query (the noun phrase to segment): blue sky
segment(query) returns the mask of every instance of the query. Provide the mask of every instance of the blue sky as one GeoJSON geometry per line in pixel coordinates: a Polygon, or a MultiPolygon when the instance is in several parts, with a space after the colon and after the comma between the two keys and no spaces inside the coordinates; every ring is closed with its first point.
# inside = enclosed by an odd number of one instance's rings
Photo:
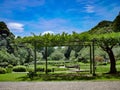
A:
{"type": "Polygon", "coordinates": [[[12,32],[17,36],[26,36],[33,35],[30,33],[34,33],[38,35],[41,33],[50,32],[56,33],[60,33],[65,32],[70,33],[73,31],[80,33],[86,31],[90,30],[93,27],[99,22],[103,20],[114,20],[114,19],[118,14],[120,10],[120,0],[0,0],[0,21],[4,21],[12,32]]]}

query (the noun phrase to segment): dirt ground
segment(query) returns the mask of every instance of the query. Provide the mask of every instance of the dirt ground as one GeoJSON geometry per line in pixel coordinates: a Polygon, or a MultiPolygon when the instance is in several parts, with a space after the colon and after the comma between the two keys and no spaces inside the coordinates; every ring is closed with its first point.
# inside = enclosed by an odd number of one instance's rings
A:
{"type": "Polygon", "coordinates": [[[76,81],[74,82],[0,82],[0,90],[120,90],[120,81],[103,81],[105,82],[101,81],[78,81],[78,82],[76,81]]]}

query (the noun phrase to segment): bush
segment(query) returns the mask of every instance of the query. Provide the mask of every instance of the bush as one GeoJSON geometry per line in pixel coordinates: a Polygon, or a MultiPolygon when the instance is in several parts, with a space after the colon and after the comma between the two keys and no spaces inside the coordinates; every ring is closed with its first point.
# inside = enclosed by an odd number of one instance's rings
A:
{"type": "Polygon", "coordinates": [[[34,72],[34,68],[27,68],[27,71],[30,72],[34,72]]]}
{"type": "Polygon", "coordinates": [[[0,68],[0,74],[5,74],[6,73],[6,69],[4,68],[0,68]]]}
{"type": "Polygon", "coordinates": [[[6,69],[7,73],[11,73],[13,69],[13,65],[9,64],[6,69]]]}
{"type": "MultiPolygon", "coordinates": [[[[47,72],[54,72],[54,68],[50,69],[47,69],[47,72]]],[[[45,71],[46,73],[46,70],[45,71]]]]}
{"type": "Polygon", "coordinates": [[[14,68],[13,66],[13,71],[16,72],[26,72],[27,71],[25,66],[15,66],[14,68]]]}
{"type": "Polygon", "coordinates": [[[8,68],[13,68],[13,65],[9,64],[11,65],[8,65],[8,68]]]}
{"type": "Polygon", "coordinates": [[[38,72],[44,72],[44,68],[40,67],[37,67],[36,70],[38,72]]]}
{"type": "Polygon", "coordinates": [[[35,75],[36,74],[32,71],[28,71],[30,72],[27,74],[30,79],[32,80],[35,75]]]}

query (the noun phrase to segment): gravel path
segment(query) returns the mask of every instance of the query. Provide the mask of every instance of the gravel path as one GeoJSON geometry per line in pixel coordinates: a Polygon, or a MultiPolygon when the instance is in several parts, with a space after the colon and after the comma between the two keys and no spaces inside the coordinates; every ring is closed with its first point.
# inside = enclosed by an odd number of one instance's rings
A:
{"type": "Polygon", "coordinates": [[[75,81],[77,82],[0,82],[0,90],[120,90],[120,81],[107,81],[103,82],[99,81],[98,82],[94,81],[96,82],[92,81],[85,81],[79,82],[75,81]]]}

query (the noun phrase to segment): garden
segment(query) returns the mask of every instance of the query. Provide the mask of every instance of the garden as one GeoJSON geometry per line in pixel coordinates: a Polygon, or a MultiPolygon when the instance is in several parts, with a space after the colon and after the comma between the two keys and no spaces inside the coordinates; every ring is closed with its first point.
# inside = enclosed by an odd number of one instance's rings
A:
{"type": "Polygon", "coordinates": [[[100,79],[98,80],[110,79],[119,80],[120,70],[120,33],[118,32],[105,33],[101,34],[96,34],[88,32],[78,33],[74,32],[70,34],[64,32],[60,34],[51,34],[49,33],[42,35],[43,34],[35,35],[34,32],[32,36],[23,37],[19,37],[21,36],[16,37],[12,34],[6,26],[4,22],[0,22],[0,53],[0,81],[27,81],[31,80],[36,81],[44,81],[51,80],[49,81],[64,80],[93,80],[100,79]]]}
{"type": "MultiPolygon", "coordinates": [[[[61,47],[48,47],[48,51],[46,51],[50,54],[47,57],[47,75],[46,72],[46,61],[43,57],[42,52],[43,54],[43,50],[41,50],[41,53],[37,52],[36,55],[36,73],[34,73],[35,67],[35,63],[34,59],[30,61],[32,62],[27,63],[24,63],[26,60],[22,61],[24,64],[19,64],[15,65],[13,64],[1,63],[0,73],[0,81],[69,81],[88,80],[119,80],[120,63],[119,56],[120,55],[119,52],[120,48],[119,47],[115,47],[113,50],[116,58],[117,59],[116,63],[116,67],[118,72],[117,74],[106,74],[110,69],[110,63],[108,55],[101,49],[100,48],[96,46],[95,49],[95,70],[96,76],[93,76],[92,73],[93,72],[91,68],[90,59],[90,49],[88,46],[84,47],[82,47],[78,53],[77,51],[77,59],[76,56],[75,49],[73,51],[72,49],[68,60],[64,55],[67,50],[68,52],[68,46],[61,47]],[[105,56],[106,58],[104,58],[105,56]],[[106,61],[104,60],[106,59],[106,61]]],[[[74,48],[78,47],[76,46],[74,46],[74,48]]],[[[24,55],[28,53],[26,51],[26,53],[24,55]]],[[[6,58],[8,59],[7,56],[6,58]]],[[[23,57],[22,55],[21,57],[23,57]]],[[[93,68],[93,66],[91,67],[93,68]]]]}

